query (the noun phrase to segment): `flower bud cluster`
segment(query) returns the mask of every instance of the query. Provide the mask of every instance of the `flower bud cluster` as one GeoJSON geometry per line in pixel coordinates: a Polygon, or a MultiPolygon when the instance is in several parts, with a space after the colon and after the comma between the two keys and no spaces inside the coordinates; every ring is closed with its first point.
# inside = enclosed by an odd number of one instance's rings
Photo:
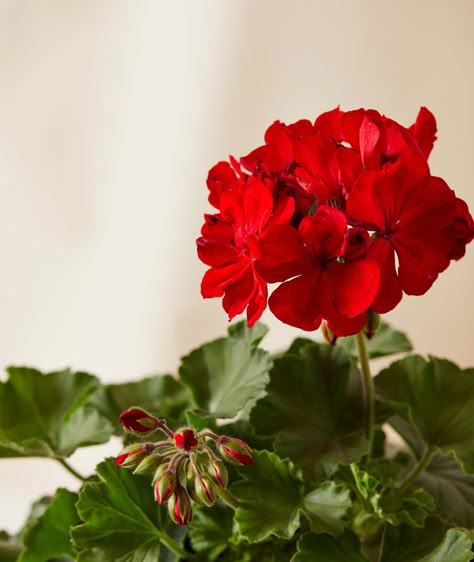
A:
{"type": "Polygon", "coordinates": [[[133,474],[153,474],[152,484],[156,501],[160,504],[167,503],[170,516],[177,524],[184,525],[188,524],[192,517],[192,501],[203,506],[211,507],[216,501],[220,491],[227,487],[228,481],[227,470],[221,458],[234,464],[247,465],[252,462],[252,451],[241,439],[217,435],[208,429],[197,432],[191,428],[182,428],[174,432],[168,427],[165,420],[159,419],[140,408],[133,407],[123,412],[120,417],[120,422],[126,431],[135,435],[146,436],[159,429],[168,437],[163,441],[135,443],[124,448],[116,458],[116,464],[125,468],[133,468],[133,474]],[[214,442],[214,449],[209,446],[208,441],[214,442]]]}

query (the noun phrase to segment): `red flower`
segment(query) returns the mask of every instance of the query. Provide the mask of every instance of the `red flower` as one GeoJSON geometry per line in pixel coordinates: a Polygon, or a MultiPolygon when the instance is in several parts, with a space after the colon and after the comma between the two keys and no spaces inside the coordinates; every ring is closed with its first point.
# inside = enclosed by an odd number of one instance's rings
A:
{"type": "Polygon", "coordinates": [[[381,270],[380,288],[373,304],[373,309],[380,313],[387,312],[395,307],[402,298],[402,292],[414,295],[420,295],[426,292],[440,273],[448,266],[453,239],[449,232],[449,227],[453,222],[455,214],[455,197],[453,192],[442,179],[429,176],[416,181],[406,166],[401,165],[384,174],[367,172],[360,176],[347,201],[347,212],[351,221],[375,232],[375,239],[370,246],[368,254],[378,262],[381,270]],[[398,269],[396,266],[395,255],[398,260],[398,269]]]}
{"type": "Polygon", "coordinates": [[[293,200],[286,198],[281,200],[272,216],[274,201],[269,185],[256,178],[250,178],[241,188],[241,192],[222,193],[220,198],[221,214],[207,217],[202,230],[202,236],[197,240],[198,254],[201,260],[211,267],[204,276],[200,287],[204,298],[224,296],[223,305],[230,319],[247,309],[248,326],[252,326],[261,315],[267,304],[267,286],[255,266],[260,257],[258,241],[265,231],[278,224],[289,222],[294,210],[293,200]]]}
{"type": "MultiPolygon", "coordinates": [[[[319,327],[323,318],[328,320],[330,329],[339,336],[357,332],[365,323],[364,312],[369,308],[378,289],[379,279],[379,269],[376,262],[362,259],[343,261],[348,239],[346,218],[343,211],[324,205],[318,208],[315,216],[308,216],[303,219],[298,229],[299,235],[298,239],[288,231],[279,249],[282,253],[294,256],[299,268],[299,274],[292,279],[281,284],[273,293],[269,301],[270,308],[277,318],[286,323],[305,330],[314,330],[319,327]]],[[[277,256],[273,256],[275,263],[273,280],[283,280],[278,278],[279,269],[277,256]]],[[[282,272],[286,277],[286,268],[282,272]]]]}
{"type": "Polygon", "coordinates": [[[174,434],[175,447],[185,449],[187,452],[198,444],[198,440],[196,439],[195,432],[191,429],[185,429],[180,431],[179,431],[174,434]]]}

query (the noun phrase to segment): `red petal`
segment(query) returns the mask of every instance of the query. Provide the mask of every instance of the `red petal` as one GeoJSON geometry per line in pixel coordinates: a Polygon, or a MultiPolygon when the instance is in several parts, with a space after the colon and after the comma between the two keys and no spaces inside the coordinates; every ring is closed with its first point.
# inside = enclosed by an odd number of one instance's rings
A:
{"type": "Polygon", "coordinates": [[[414,136],[423,154],[427,159],[430,154],[436,139],[437,126],[436,121],[432,113],[425,107],[421,107],[417,116],[416,121],[414,124],[410,126],[409,130],[414,136]]]}
{"type": "Polygon", "coordinates": [[[319,273],[317,272],[311,276],[298,277],[281,284],[272,294],[269,300],[270,309],[277,318],[286,324],[308,331],[316,330],[320,326],[322,318],[320,310],[320,306],[317,287],[318,285],[319,273]]]}

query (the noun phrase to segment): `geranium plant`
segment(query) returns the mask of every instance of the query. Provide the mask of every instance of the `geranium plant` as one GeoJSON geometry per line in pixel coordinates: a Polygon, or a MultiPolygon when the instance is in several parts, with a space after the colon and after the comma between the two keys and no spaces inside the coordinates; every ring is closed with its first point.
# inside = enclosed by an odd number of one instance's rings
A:
{"type": "Polygon", "coordinates": [[[338,107],[312,121],[302,120],[287,126],[277,121],[265,132],[265,143],[242,158],[220,162],[209,171],[207,183],[213,213],[208,213],[197,244],[198,256],[208,267],[201,284],[202,297],[219,297],[230,319],[246,312],[246,321],[230,325],[227,336],[199,347],[183,358],[177,376],[156,376],[124,384],[103,385],[94,375],[66,371],[46,374],[27,368],[10,367],[8,380],[0,385],[0,457],[43,456],[56,460],[83,482],[78,492],[59,489],[54,497],[37,501],[23,530],[16,536],[0,534],[0,561],[38,562],[52,560],[143,562],[167,561],[278,562],[469,562],[474,538],[474,369],[462,369],[444,358],[414,356],[408,337],[381,320],[381,315],[397,307],[404,294],[423,295],[452,261],[460,259],[474,235],[474,223],[467,206],[441,178],[432,175],[427,161],[436,137],[436,119],[424,107],[408,129],[373,110],[341,111],[338,107]],[[79,447],[106,442],[115,433],[125,439],[115,458],[102,460],[93,475],[80,475],[66,459],[79,447]],[[264,350],[266,328],[259,320],[266,306],[281,322],[308,331],[275,355],[264,350]],[[376,359],[397,354],[396,361],[373,377],[376,359]],[[310,334],[320,328],[327,344],[310,334]]]}

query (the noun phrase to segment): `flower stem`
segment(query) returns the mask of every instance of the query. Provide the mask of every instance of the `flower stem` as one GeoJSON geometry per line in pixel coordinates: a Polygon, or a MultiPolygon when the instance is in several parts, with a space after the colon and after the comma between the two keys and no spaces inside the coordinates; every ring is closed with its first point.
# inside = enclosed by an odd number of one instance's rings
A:
{"type": "Polygon", "coordinates": [[[361,372],[362,378],[361,377],[364,401],[365,435],[369,443],[369,450],[367,458],[370,462],[373,444],[375,417],[375,396],[373,380],[370,371],[368,350],[364,333],[361,331],[355,336],[361,372]]]}
{"type": "Polygon", "coordinates": [[[69,472],[78,479],[82,481],[84,483],[87,479],[79,473],[64,459],[59,457],[55,457],[56,460],[69,472]]]}
{"type": "Polygon", "coordinates": [[[194,559],[195,555],[185,550],[175,543],[165,532],[160,535],[160,542],[164,544],[169,550],[179,556],[181,559],[185,560],[194,559]]]}
{"type": "Polygon", "coordinates": [[[220,498],[231,507],[236,510],[240,505],[239,501],[226,489],[223,488],[219,486],[217,486],[217,492],[220,498]]]}
{"type": "Polygon", "coordinates": [[[424,453],[413,467],[411,471],[407,474],[400,484],[398,489],[402,490],[406,489],[411,483],[415,481],[417,477],[421,474],[431,461],[433,456],[435,452],[435,449],[431,447],[427,447],[426,451],[424,453]]]}

